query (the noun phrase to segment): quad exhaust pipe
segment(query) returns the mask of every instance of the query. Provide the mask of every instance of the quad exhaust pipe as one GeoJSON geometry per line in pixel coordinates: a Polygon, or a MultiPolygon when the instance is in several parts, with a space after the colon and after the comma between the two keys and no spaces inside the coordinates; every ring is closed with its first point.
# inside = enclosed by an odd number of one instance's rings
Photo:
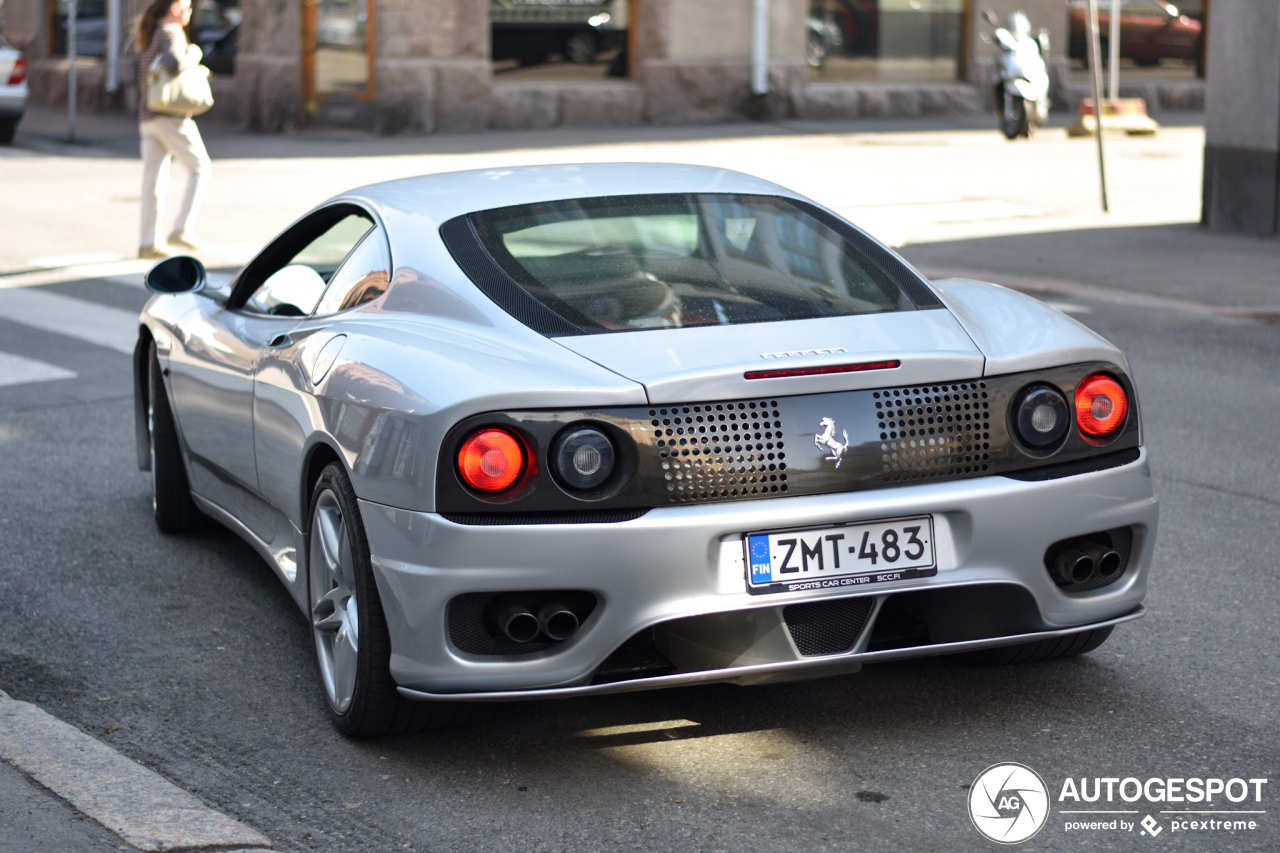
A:
{"type": "Polygon", "coordinates": [[[1087,538],[1077,538],[1059,543],[1051,548],[1049,563],[1056,580],[1062,585],[1077,585],[1099,580],[1109,583],[1117,579],[1123,571],[1122,559],[1117,551],[1087,538]]]}
{"type": "Polygon", "coordinates": [[[1108,582],[1118,578],[1122,568],[1120,555],[1113,549],[1091,542],[1086,545],[1084,551],[1093,561],[1095,568],[1094,577],[1108,582]]]}
{"type": "Polygon", "coordinates": [[[531,642],[537,637],[540,630],[540,624],[538,618],[523,605],[516,601],[506,599],[498,602],[493,612],[497,625],[502,632],[509,640],[521,644],[531,642]]]}
{"type": "Polygon", "coordinates": [[[1087,582],[1094,577],[1096,570],[1096,563],[1092,556],[1075,548],[1066,547],[1059,550],[1054,560],[1054,571],[1060,579],[1070,584],[1078,584],[1087,582]]]}
{"type": "Polygon", "coordinates": [[[503,598],[496,601],[491,611],[496,625],[505,637],[513,642],[523,644],[532,642],[542,635],[554,642],[562,642],[571,638],[579,628],[580,622],[576,614],[560,601],[548,600],[539,607],[536,615],[524,604],[513,598],[503,598]]]}
{"type": "Polygon", "coordinates": [[[576,615],[563,604],[553,601],[549,601],[540,608],[537,617],[542,633],[555,642],[561,642],[570,638],[575,634],[579,626],[579,621],[576,615]]]}

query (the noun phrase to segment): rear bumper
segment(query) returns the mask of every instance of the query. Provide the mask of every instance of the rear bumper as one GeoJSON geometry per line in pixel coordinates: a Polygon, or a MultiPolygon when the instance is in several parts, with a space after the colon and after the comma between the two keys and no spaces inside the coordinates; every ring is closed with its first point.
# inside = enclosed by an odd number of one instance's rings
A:
{"type": "Polygon", "coordinates": [[[16,86],[0,85],[0,118],[6,119],[19,118],[25,113],[28,97],[26,83],[16,86]]]}
{"type": "MultiPolygon", "coordinates": [[[[420,698],[527,698],[616,692],[709,681],[757,681],[809,677],[854,670],[864,662],[937,654],[1056,637],[1139,617],[1159,517],[1145,450],[1136,462],[1118,468],[1038,483],[995,477],[860,492],[654,509],[638,519],[621,523],[476,526],[454,524],[438,514],[413,512],[362,502],[361,507],[392,642],[392,672],[405,695],[420,698]],[[934,516],[938,570],[935,576],[842,589],[755,595],[745,590],[742,533],[922,514],[934,516]],[[600,602],[572,640],[532,654],[482,656],[459,651],[448,637],[448,602],[463,593],[566,589],[590,591],[600,602]],[[1015,602],[1022,611],[999,627],[941,638],[944,642],[869,652],[869,637],[884,602],[894,593],[967,588],[1017,592],[991,601],[1015,602]],[[682,665],[675,674],[604,684],[590,683],[603,662],[636,633],[715,614],[733,614],[731,628],[738,638],[708,651],[705,665],[682,665]],[[1044,550],[1061,539],[1128,526],[1134,534],[1126,572],[1111,585],[1086,593],[1064,594],[1044,569],[1044,550]],[[874,606],[855,646],[841,653],[805,658],[787,635],[782,612],[791,604],[867,597],[874,606]]],[[[714,627],[703,624],[677,641],[717,645],[714,627]]]]}
{"type": "Polygon", "coordinates": [[[408,698],[427,701],[517,701],[604,695],[721,682],[746,684],[815,678],[855,672],[864,664],[930,656],[938,656],[1070,636],[1085,631],[1119,625],[1145,616],[1145,609],[1140,606],[1128,614],[1086,626],[980,640],[945,643],[902,649],[857,652],[814,659],[742,666],[729,669],[708,670],[597,684],[570,687],[456,694],[436,694],[404,687],[398,691],[408,698]]]}

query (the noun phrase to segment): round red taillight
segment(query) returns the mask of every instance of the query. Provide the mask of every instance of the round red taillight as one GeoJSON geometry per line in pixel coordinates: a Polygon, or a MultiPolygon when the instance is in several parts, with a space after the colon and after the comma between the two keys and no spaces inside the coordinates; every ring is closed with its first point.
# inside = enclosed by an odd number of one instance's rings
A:
{"type": "Polygon", "coordinates": [[[457,465],[460,476],[467,485],[478,491],[494,493],[508,488],[516,481],[525,467],[526,457],[524,446],[515,436],[505,430],[494,428],[484,428],[474,433],[464,441],[458,453],[457,465]]]}
{"type": "Polygon", "coordinates": [[[1126,393],[1117,381],[1105,375],[1092,375],[1081,382],[1076,390],[1075,397],[1076,420],[1081,431],[1087,437],[1099,438],[1109,436],[1121,428],[1125,422],[1129,406],[1126,393]]]}

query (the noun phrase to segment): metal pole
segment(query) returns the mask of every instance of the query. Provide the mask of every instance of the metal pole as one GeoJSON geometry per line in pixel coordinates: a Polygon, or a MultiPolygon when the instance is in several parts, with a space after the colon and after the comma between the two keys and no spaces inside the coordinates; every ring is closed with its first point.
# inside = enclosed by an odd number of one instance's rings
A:
{"type": "Polygon", "coordinates": [[[1111,9],[1109,23],[1109,99],[1115,102],[1119,97],[1119,92],[1120,34],[1121,0],[1111,0],[1111,9]]]}
{"type": "Polygon", "coordinates": [[[753,22],[751,52],[751,93],[756,96],[763,96],[769,93],[768,74],[768,56],[769,0],[753,0],[753,22]]]}
{"type": "Polygon", "coordinates": [[[107,0],[107,42],[106,47],[107,79],[106,89],[110,93],[118,92],[120,85],[118,64],[119,62],[121,24],[121,15],[120,0],[107,0]]]}
{"type": "Polygon", "coordinates": [[[824,0],[824,32],[823,36],[824,52],[824,60],[830,58],[832,43],[831,34],[834,30],[835,24],[834,11],[831,6],[829,0],[824,0]]]}
{"type": "Polygon", "coordinates": [[[1095,136],[1097,147],[1102,206],[1103,212],[1109,212],[1106,183],[1103,147],[1101,88],[1099,63],[1100,53],[1100,42],[1098,8],[1098,0],[1089,0],[1089,20],[1088,47],[1092,90],[1095,114],[1095,136]]]}
{"type": "Polygon", "coordinates": [[[68,140],[74,142],[76,139],[76,124],[77,78],[76,70],[77,60],[77,0],[69,0],[67,28],[68,75],[67,80],[68,106],[68,140]]]}

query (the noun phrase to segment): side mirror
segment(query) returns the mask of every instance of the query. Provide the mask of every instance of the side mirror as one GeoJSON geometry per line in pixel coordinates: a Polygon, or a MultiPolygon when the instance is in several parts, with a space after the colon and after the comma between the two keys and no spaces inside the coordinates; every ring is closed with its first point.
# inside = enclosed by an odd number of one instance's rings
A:
{"type": "Polygon", "coordinates": [[[993,14],[989,9],[984,9],[981,14],[984,20],[993,27],[998,27],[1000,26],[993,14]]]}
{"type": "Polygon", "coordinates": [[[194,258],[186,256],[177,256],[158,262],[146,274],[144,278],[145,286],[153,292],[160,294],[173,294],[197,292],[205,285],[207,277],[205,268],[201,262],[194,258]]]}

